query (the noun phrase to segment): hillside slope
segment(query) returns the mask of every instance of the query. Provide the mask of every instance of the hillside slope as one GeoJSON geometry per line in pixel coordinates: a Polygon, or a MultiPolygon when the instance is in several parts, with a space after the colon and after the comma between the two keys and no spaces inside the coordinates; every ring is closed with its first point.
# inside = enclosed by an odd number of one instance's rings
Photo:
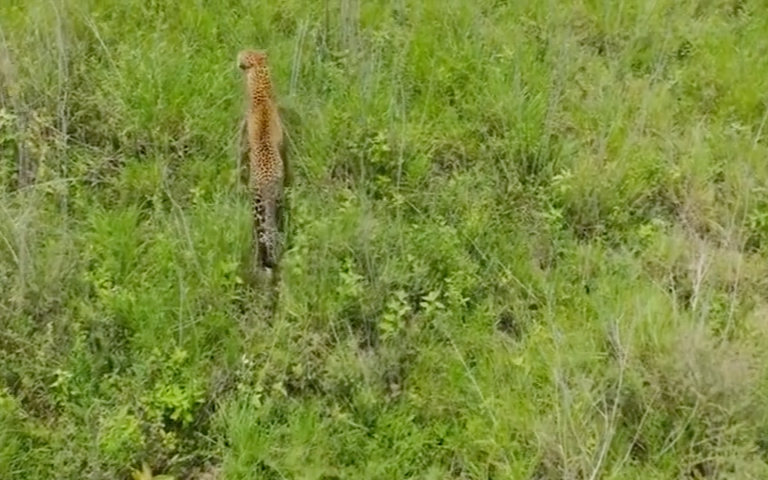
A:
{"type": "Polygon", "coordinates": [[[479,0],[201,1],[11,0],[0,3],[0,479],[126,479],[143,464],[176,478],[277,479],[591,479],[768,479],[768,35],[768,12],[761,0],[565,2],[479,0]],[[237,132],[243,92],[235,55],[242,48],[266,49],[291,140],[290,243],[283,260],[280,303],[274,316],[266,315],[264,293],[246,275],[251,240],[249,203],[237,169],[237,132]]]}

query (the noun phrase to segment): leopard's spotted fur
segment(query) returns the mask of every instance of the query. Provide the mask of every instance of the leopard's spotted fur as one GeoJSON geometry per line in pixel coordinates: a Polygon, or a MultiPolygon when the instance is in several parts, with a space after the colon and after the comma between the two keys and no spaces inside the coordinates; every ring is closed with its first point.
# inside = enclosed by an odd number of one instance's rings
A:
{"type": "Polygon", "coordinates": [[[246,136],[250,186],[253,198],[254,230],[258,256],[262,267],[274,269],[278,261],[280,244],[279,219],[283,196],[285,169],[283,155],[283,131],[274,95],[266,53],[262,51],[244,50],[238,54],[238,67],[244,71],[248,105],[244,127],[246,136]]]}

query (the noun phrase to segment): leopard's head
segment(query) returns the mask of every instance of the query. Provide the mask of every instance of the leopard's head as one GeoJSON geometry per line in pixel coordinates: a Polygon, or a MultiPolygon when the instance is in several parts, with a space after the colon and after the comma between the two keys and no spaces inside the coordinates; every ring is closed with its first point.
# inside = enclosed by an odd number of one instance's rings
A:
{"type": "Polygon", "coordinates": [[[241,50],[238,55],[238,67],[243,71],[256,67],[266,67],[267,56],[264,51],[254,50],[241,50]]]}

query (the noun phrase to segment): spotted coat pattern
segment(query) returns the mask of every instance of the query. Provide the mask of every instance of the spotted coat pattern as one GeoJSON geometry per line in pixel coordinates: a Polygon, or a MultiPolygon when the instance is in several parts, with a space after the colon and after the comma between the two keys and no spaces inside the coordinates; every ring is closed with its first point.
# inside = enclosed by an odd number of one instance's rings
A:
{"type": "Polygon", "coordinates": [[[285,174],[284,160],[281,154],[283,139],[283,132],[274,96],[267,56],[264,51],[244,50],[238,54],[238,66],[244,73],[247,96],[247,111],[245,121],[245,134],[247,141],[249,184],[252,195],[253,217],[257,254],[262,267],[275,268],[279,256],[278,251],[280,246],[279,217],[282,200],[285,174]]]}

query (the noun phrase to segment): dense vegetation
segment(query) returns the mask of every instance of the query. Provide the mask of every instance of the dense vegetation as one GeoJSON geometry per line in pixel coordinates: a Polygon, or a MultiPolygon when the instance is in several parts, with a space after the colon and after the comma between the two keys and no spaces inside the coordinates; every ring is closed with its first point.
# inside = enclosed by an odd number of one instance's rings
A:
{"type": "Polygon", "coordinates": [[[262,479],[590,479],[768,479],[768,9],[762,0],[552,1],[524,0],[281,0],[266,2],[178,0],[5,0],[0,3],[0,479],[126,479],[143,465],[174,478],[262,479]],[[235,60],[240,48],[267,49],[291,140],[290,243],[283,260],[280,304],[269,316],[263,293],[246,275],[251,239],[249,202],[237,168],[237,135],[243,91],[235,60]]]}

